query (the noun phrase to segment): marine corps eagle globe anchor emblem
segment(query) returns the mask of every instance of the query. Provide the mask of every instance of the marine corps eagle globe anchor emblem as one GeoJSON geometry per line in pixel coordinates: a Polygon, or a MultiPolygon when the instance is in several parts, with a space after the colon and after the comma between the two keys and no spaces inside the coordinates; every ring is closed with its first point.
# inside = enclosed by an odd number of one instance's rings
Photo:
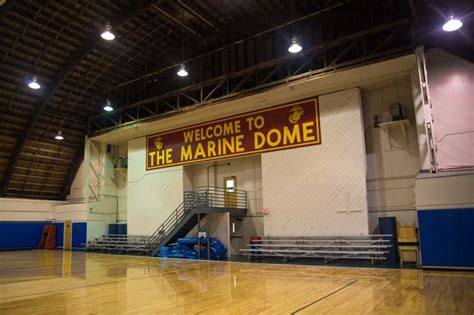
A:
{"type": "Polygon", "coordinates": [[[304,112],[303,108],[299,106],[293,106],[289,111],[290,113],[289,118],[289,122],[293,124],[295,124],[301,119],[304,112]]]}
{"type": "Polygon", "coordinates": [[[164,146],[163,142],[162,137],[158,137],[154,140],[154,144],[157,149],[157,150],[161,150],[164,146]]]}

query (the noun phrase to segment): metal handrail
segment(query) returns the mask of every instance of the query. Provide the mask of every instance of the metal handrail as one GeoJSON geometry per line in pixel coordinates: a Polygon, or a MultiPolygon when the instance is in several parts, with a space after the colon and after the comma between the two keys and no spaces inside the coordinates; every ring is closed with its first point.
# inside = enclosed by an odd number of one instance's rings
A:
{"type": "Polygon", "coordinates": [[[200,193],[206,193],[208,196],[206,207],[210,207],[225,208],[248,209],[247,191],[239,190],[228,191],[224,188],[211,186],[204,186],[202,187],[196,187],[193,192],[200,193]]]}
{"type": "Polygon", "coordinates": [[[189,191],[184,193],[184,200],[171,214],[149,238],[148,242],[151,247],[157,245],[174,227],[178,225],[185,216],[190,211],[194,208],[199,207],[207,206],[206,199],[207,201],[207,193],[196,193],[193,191],[189,191]]]}
{"type": "Polygon", "coordinates": [[[147,242],[150,250],[159,244],[184,218],[189,212],[196,208],[215,207],[226,208],[247,209],[247,192],[240,190],[227,191],[223,188],[208,186],[197,187],[192,191],[188,191],[184,192],[184,200],[170,215],[153,233],[148,239],[147,242]]]}

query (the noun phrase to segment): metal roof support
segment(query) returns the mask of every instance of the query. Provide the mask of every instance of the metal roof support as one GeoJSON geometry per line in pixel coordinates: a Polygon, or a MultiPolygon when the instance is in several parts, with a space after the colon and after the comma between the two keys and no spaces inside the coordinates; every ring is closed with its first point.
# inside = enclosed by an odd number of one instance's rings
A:
{"type": "Polygon", "coordinates": [[[157,6],[158,5],[154,5],[153,8],[161,14],[179,26],[199,39],[202,39],[203,37],[192,29],[183,23],[181,22],[176,18],[175,18],[165,11],[157,6]]]}
{"type": "Polygon", "coordinates": [[[217,32],[221,31],[220,30],[218,27],[211,22],[196,11],[195,9],[191,8],[189,4],[185,4],[182,0],[177,0],[178,4],[193,15],[199,19],[207,25],[213,29],[217,32]]]}
{"type": "Polygon", "coordinates": [[[338,49],[339,53],[330,61],[330,65],[323,67],[317,65],[315,69],[308,68],[311,62],[304,62],[292,75],[288,76],[278,71],[295,60],[294,56],[287,54],[281,57],[269,60],[248,68],[176,89],[171,91],[164,91],[148,98],[132,102],[118,109],[114,115],[126,114],[131,118],[139,113],[139,108],[156,102],[165,103],[170,110],[160,111],[154,115],[141,114],[138,118],[116,124],[109,113],[102,113],[89,118],[89,127],[94,128],[89,130],[89,134],[95,135],[109,130],[144,121],[179,112],[181,109],[163,101],[169,98],[176,98],[183,94],[198,94],[203,88],[211,90],[199,103],[193,102],[194,106],[201,106],[211,102],[221,101],[271,87],[280,84],[312,76],[342,68],[375,61],[385,58],[390,55],[394,56],[413,49],[412,43],[400,44],[396,49],[388,49],[385,44],[378,48],[379,52],[369,55],[363,55],[362,51],[355,56],[350,56],[349,60],[344,61],[343,58],[356,44],[361,42],[363,37],[386,32],[404,26],[408,26],[408,19],[398,21],[382,25],[348,35],[307,49],[300,54],[309,60],[329,48],[338,49]],[[232,90],[227,92],[219,91],[219,87],[227,82],[231,83],[232,90]],[[264,77],[263,81],[249,79],[257,72],[264,77]],[[248,87],[243,88],[247,82],[248,87]]]}

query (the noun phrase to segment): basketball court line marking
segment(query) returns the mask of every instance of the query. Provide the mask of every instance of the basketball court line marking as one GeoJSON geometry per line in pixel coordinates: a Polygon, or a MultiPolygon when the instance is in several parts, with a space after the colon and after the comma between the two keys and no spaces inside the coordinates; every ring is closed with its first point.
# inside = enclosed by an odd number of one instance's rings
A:
{"type": "Polygon", "coordinates": [[[291,313],[291,315],[293,315],[323,300],[329,297],[346,288],[352,285],[358,281],[359,280],[355,280],[343,286],[324,296],[311,303],[310,303],[291,313]]]}

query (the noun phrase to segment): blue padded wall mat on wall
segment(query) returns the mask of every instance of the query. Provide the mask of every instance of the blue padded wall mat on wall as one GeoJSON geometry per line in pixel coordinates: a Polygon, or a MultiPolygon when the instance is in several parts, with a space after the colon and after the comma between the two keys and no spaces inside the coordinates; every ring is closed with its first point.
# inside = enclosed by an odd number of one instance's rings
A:
{"type": "Polygon", "coordinates": [[[108,227],[108,234],[117,234],[118,226],[118,224],[109,224],[108,227]]]}
{"type": "Polygon", "coordinates": [[[117,234],[126,235],[127,233],[127,224],[118,224],[117,227],[117,234]]]}
{"type": "Polygon", "coordinates": [[[465,208],[463,209],[448,209],[426,210],[418,210],[418,216],[422,262],[423,267],[456,267],[461,268],[465,267],[470,268],[474,268],[474,208],[465,208]]]}
{"type": "Polygon", "coordinates": [[[85,222],[73,222],[72,225],[72,248],[84,248],[86,244],[87,238],[87,223],[85,222]]]}
{"type": "Polygon", "coordinates": [[[37,248],[40,240],[42,231],[45,224],[48,224],[48,222],[38,221],[0,221],[0,250],[21,249],[28,249],[37,248]]]}

